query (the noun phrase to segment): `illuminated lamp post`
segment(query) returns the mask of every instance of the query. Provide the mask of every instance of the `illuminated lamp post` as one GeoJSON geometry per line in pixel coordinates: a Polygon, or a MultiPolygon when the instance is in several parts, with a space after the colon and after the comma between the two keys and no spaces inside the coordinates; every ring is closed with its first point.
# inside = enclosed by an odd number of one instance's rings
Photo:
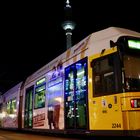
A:
{"type": "Polygon", "coordinates": [[[71,5],[70,4],[69,0],[66,1],[66,6],[64,7],[65,13],[65,18],[66,20],[62,23],[62,27],[65,31],[66,39],[66,45],[67,49],[71,48],[72,46],[72,38],[71,40],[72,36],[72,30],[74,30],[76,25],[71,19],[72,13],[71,5]]]}

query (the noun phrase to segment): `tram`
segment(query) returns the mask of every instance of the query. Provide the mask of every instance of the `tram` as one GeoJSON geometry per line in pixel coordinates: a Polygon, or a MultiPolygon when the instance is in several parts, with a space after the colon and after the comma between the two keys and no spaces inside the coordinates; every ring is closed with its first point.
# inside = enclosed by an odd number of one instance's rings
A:
{"type": "Polygon", "coordinates": [[[0,127],[9,129],[14,128],[23,130],[40,131],[52,133],[76,134],[77,133],[81,134],[110,135],[126,135],[135,135],[140,134],[140,33],[127,29],[116,27],[111,27],[95,32],[91,34],[47,64],[32,74],[25,80],[16,85],[1,96],[0,101],[0,127]]]}

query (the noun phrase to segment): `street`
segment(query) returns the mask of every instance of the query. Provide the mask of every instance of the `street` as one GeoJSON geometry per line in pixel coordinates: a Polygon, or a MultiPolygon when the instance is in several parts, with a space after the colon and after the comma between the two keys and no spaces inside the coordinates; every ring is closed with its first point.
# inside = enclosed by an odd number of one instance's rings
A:
{"type": "Polygon", "coordinates": [[[11,131],[6,131],[0,130],[0,140],[79,140],[76,138],[70,138],[58,137],[50,136],[42,135],[44,136],[39,135],[29,134],[22,133],[18,133],[11,131]]]}
{"type": "MultiPolygon", "coordinates": [[[[73,137],[68,137],[67,135],[67,137],[52,135],[45,135],[29,133],[23,133],[14,131],[0,130],[0,140],[97,140],[104,139],[113,140],[114,138],[118,138],[115,136],[100,136],[82,137],[84,136],[80,137],[76,137],[74,134],[73,137]]],[[[118,136],[119,139],[120,138],[127,138],[127,140],[132,140],[139,139],[139,137],[133,137],[129,136],[131,137],[127,136],[129,137],[122,136],[118,136]]]]}

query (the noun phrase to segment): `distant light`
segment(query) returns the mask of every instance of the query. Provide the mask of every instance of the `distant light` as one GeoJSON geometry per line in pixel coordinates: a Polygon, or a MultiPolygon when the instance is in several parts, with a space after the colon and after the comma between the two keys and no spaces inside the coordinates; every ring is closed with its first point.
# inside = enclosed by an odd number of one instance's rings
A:
{"type": "Polygon", "coordinates": [[[136,49],[140,49],[140,41],[138,40],[128,40],[128,44],[129,48],[136,49]]]}

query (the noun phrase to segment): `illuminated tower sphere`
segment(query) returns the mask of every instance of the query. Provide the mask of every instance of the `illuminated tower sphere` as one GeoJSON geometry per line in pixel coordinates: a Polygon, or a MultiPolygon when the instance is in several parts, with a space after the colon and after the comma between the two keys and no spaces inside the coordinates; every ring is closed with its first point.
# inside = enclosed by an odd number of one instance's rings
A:
{"type": "Polygon", "coordinates": [[[66,6],[64,8],[65,16],[65,20],[62,24],[63,30],[64,28],[66,35],[65,33],[66,37],[66,44],[68,50],[71,46],[72,48],[72,39],[71,41],[72,34],[72,30],[76,29],[75,28],[75,24],[76,25],[72,20],[72,10],[69,0],[66,0],[66,6]]]}

